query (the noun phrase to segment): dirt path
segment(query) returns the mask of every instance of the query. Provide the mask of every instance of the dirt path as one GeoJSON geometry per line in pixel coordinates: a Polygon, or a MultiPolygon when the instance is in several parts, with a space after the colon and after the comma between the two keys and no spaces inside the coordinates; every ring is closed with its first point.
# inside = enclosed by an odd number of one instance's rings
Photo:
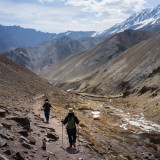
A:
{"type": "MultiPolygon", "coordinates": [[[[38,124],[38,126],[42,126],[48,128],[52,128],[56,131],[54,133],[59,136],[59,137],[58,141],[52,142],[47,142],[47,152],[53,154],[56,160],[68,160],[66,159],[75,160],[89,160],[87,159],[94,160],[101,160],[105,159],[103,158],[98,154],[90,149],[86,147],[87,142],[82,139],[84,138],[81,137],[77,138],[77,147],[75,148],[69,148],[68,137],[66,133],[66,130],[64,125],[63,128],[63,133],[62,130],[62,123],[51,115],[54,115],[51,113],[49,124],[47,124],[43,121],[40,122],[43,124],[38,124]],[[63,142],[62,139],[62,133],[63,135],[63,142]]],[[[41,97],[37,97],[36,100],[36,102],[33,108],[35,109],[33,111],[35,115],[40,115],[38,116],[42,119],[44,119],[44,115],[43,110],[41,110],[43,104],[41,103],[43,102],[38,99],[41,97]]],[[[43,136],[39,138],[41,142],[38,143],[42,143],[42,139],[44,138],[43,136]]],[[[44,137],[46,133],[45,131],[44,135],[44,137]]]]}

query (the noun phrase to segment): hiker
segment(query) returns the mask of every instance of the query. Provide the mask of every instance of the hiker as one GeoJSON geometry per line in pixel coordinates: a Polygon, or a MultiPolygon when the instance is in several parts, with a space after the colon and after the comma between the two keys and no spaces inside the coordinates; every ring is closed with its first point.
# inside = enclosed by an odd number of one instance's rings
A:
{"type": "Polygon", "coordinates": [[[76,146],[76,127],[75,123],[79,124],[79,120],[78,119],[74,114],[74,112],[72,108],[69,108],[68,113],[68,114],[65,119],[61,121],[64,125],[67,124],[66,129],[67,129],[68,139],[69,137],[70,148],[72,148],[72,144],[75,148],[76,146]]]}
{"type": "Polygon", "coordinates": [[[52,107],[51,104],[50,104],[48,99],[46,99],[44,105],[43,104],[45,119],[46,117],[46,123],[50,123],[49,122],[50,108],[52,107]]]}

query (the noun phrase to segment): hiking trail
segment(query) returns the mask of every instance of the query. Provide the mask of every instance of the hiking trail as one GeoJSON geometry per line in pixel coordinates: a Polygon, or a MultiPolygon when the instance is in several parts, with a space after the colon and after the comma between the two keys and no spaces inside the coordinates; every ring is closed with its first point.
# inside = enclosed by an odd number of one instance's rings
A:
{"type": "MultiPolygon", "coordinates": [[[[40,141],[42,146],[42,141],[46,134],[50,132],[47,132],[47,130],[52,128],[56,132],[52,132],[59,136],[59,139],[56,141],[46,142],[46,152],[51,153],[52,156],[51,157],[55,158],[57,160],[68,160],[66,159],[75,160],[88,160],[86,159],[95,160],[102,160],[103,158],[98,154],[90,149],[85,146],[87,146],[86,143],[87,143],[80,135],[79,139],[77,136],[77,144],[76,142],[77,147],[75,148],[69,148],[68,136],[66,132],[66,129],[64,125],[62,126],[62,125],[61,121],[55,118],[54,113],[54,106],[52,106],[53,108],[50,113],[50,117],[49,124],[45,123],[44,119],[45,119],[44,115],[44,111],[42,110],[43,102],[39,99],[44,96],[43,95],[39,95],[34,98],[36,101],[35,105],[34,103],[33,111],[34,115],[37,115],[41,120],[41,122],[37,123],[36,126],[39,127],[45,128],[45,130],[43,130],[43,136],[40,137],[40,139],[39,143],[40,143],[40,141]],[[63,126],[63,145],[62,142],[62,128],[63,126]]],[[[68,114],[67,112],[66,115],[68,114]]]]}

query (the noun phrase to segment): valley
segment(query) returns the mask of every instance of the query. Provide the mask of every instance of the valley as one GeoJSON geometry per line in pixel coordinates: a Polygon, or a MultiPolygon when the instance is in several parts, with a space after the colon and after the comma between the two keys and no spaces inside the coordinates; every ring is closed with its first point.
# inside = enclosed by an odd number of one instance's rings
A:
{"type": "Polygon", "coordinates": [[[45,33],[31,29],[27,29],[16,26],[0,26],[2,36],[0,40],[0,48],[3,52],[0,56],[0,159],[5,160],[112,160],[160,160],[160,45],[160,4],[154,8],[150,9],[145,9],[140,12],[134,14],[120,24],[117,24],[103,32],[87,31],[69,31],[62,33],[45,33]],[[77,147],[70,148],[65,127],[61,123],[68,113],[68,108],[73,108],[75,114],[81,122],[77,126],[77,147]],[[49,103],[52,105],[49,122],[50,123],[46,123],[44,113],[43,106],[45,99],[49,99],[49,103]]]}

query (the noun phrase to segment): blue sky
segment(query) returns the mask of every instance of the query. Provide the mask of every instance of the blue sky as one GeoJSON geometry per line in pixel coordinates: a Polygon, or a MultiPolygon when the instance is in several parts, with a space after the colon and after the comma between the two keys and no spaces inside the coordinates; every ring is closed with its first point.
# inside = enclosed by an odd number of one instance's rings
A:
{"type": "Polygon", "coordinates": [[[160,4],[159,0],[0,0],[0,24],[5,26],[14,25],[18,25],[25,28],[33,28],[40,31],[55,33],[65,32],[70,30],[75,31],[102,31],[114,25],[123,21],[134,13],[139,11],[145,8],[151,8],[156,6],[160,4]]]}

